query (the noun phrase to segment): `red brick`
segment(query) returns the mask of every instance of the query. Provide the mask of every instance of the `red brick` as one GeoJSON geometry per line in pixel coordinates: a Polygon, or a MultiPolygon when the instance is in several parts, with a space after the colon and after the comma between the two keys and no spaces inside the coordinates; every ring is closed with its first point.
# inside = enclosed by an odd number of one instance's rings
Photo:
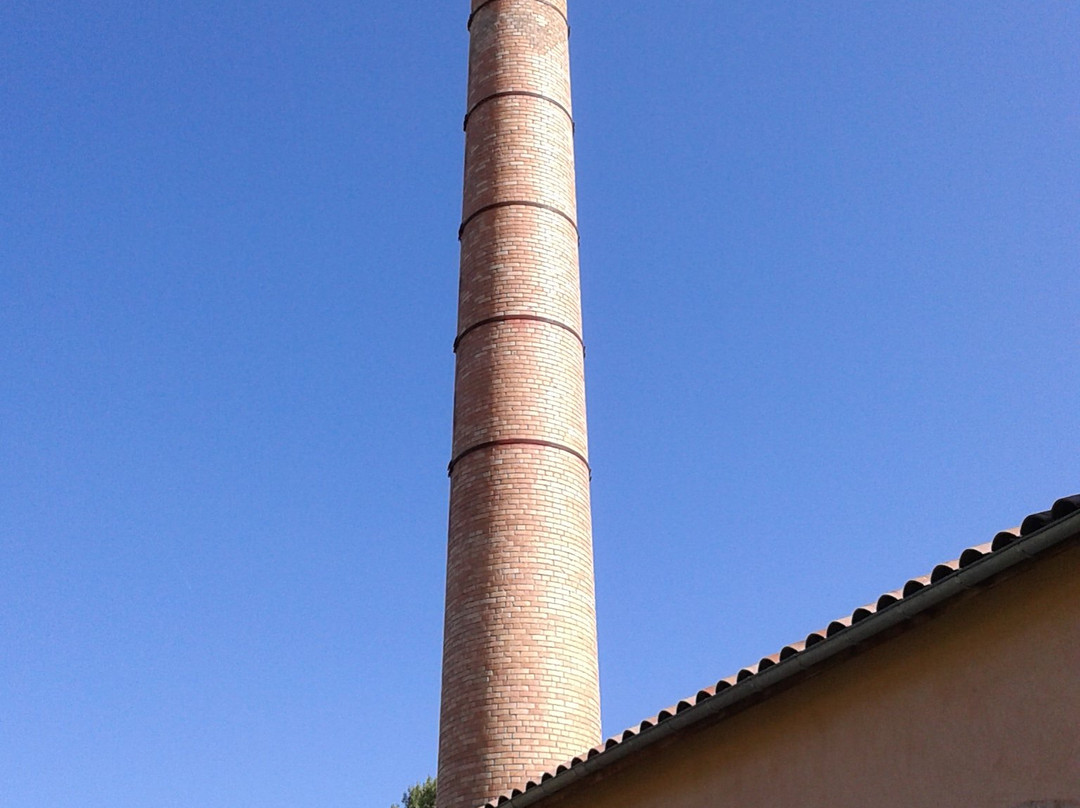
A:
{"type": "Polygon", "coordinates": [[[567,23],[562,0],[472,0],[472,11],[456,375],[438,785],[438,808],[474,808],[598,743],[600,728],[586,430],[567,23]]]}

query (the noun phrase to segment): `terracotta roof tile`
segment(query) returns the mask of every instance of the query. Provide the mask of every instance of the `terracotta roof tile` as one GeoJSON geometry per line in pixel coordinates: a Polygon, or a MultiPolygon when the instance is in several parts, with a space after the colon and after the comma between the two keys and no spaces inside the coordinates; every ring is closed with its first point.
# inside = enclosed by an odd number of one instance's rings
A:
{"type": "MultiPolygon", "coordinates": [[[[1080,511],[1080,494],[1058,499],[1051,509],[1027,516],[1018,528],[999,532],[991,542],[965,549],[957,559],[937,565],[930,574],[909,580],[901,588],[883,594],[874,602],[858,608],[849,615],[834,620],[824,629],[808,634],[805,640],[784,646],[780,651],[704,689],[630,728],[526,784],[524,789],[516,789],[488,803],[485,808],[508,805],[512,808],[534,801],[518,799],[539,787],[545,791],[564,780],[574,779],[575,770],[598,758],[605,758],[617,753],[629,741],[642,742],[661,725],[677,716],[689,715],[720,694],[734,705],[739,699],[739,691],[754,689],[748,682],[769,669],[785,667],[812,649],[834,643],[850,629],[879,614],[893,609],[915,596],[940,589],[951,579],[984,559],[993,558],[1017,542],[1025,542],[1029,536],[1080,511]]],[[[1068,536],[1080,536],[1080,518],[1073,531],[1068,536]]],[[[1033,557],[1039,549],[1023,556],[1033,557]]]]}

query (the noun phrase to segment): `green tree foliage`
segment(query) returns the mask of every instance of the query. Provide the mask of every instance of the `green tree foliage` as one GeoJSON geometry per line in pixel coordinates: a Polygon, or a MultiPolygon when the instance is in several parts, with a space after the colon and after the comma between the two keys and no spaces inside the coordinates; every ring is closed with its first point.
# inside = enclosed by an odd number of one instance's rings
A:
{"type": "Polygon", "coordinates": [[[402,797],[401,805],[394,804],[391,808],[435,808],[436,782],[434,778],[429,777],[424,781],[416,784],[406,790],[402,797]]]}

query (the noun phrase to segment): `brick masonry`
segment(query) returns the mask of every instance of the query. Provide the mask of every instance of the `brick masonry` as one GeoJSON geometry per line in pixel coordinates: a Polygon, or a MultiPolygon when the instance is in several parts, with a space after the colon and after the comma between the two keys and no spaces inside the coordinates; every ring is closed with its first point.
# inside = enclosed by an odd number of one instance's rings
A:
{"type": "Polygon", "coordinates": [[[575,196],[566,4],[563,0],[472,0],[459,308],[454,412],[438,790],[438,808],[474,808],[598,743],[600,727],[575,196]]]}

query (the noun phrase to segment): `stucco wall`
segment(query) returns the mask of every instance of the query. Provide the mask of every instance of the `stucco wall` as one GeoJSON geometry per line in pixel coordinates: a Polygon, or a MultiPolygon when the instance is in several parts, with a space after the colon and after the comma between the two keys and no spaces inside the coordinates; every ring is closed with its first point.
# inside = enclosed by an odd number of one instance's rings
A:
{"type": "Polygon", "coordinates": [[[1071,548],[1030,563],[1007,579],[956,602],[925,621],[741,713],[631,757],[540,802],[543,808],[712,808],[762,806],[852,808],[910,808],[916,806],[1003,808],[1080,800],[1080,545],[1073,541],[1071,548]]]}

